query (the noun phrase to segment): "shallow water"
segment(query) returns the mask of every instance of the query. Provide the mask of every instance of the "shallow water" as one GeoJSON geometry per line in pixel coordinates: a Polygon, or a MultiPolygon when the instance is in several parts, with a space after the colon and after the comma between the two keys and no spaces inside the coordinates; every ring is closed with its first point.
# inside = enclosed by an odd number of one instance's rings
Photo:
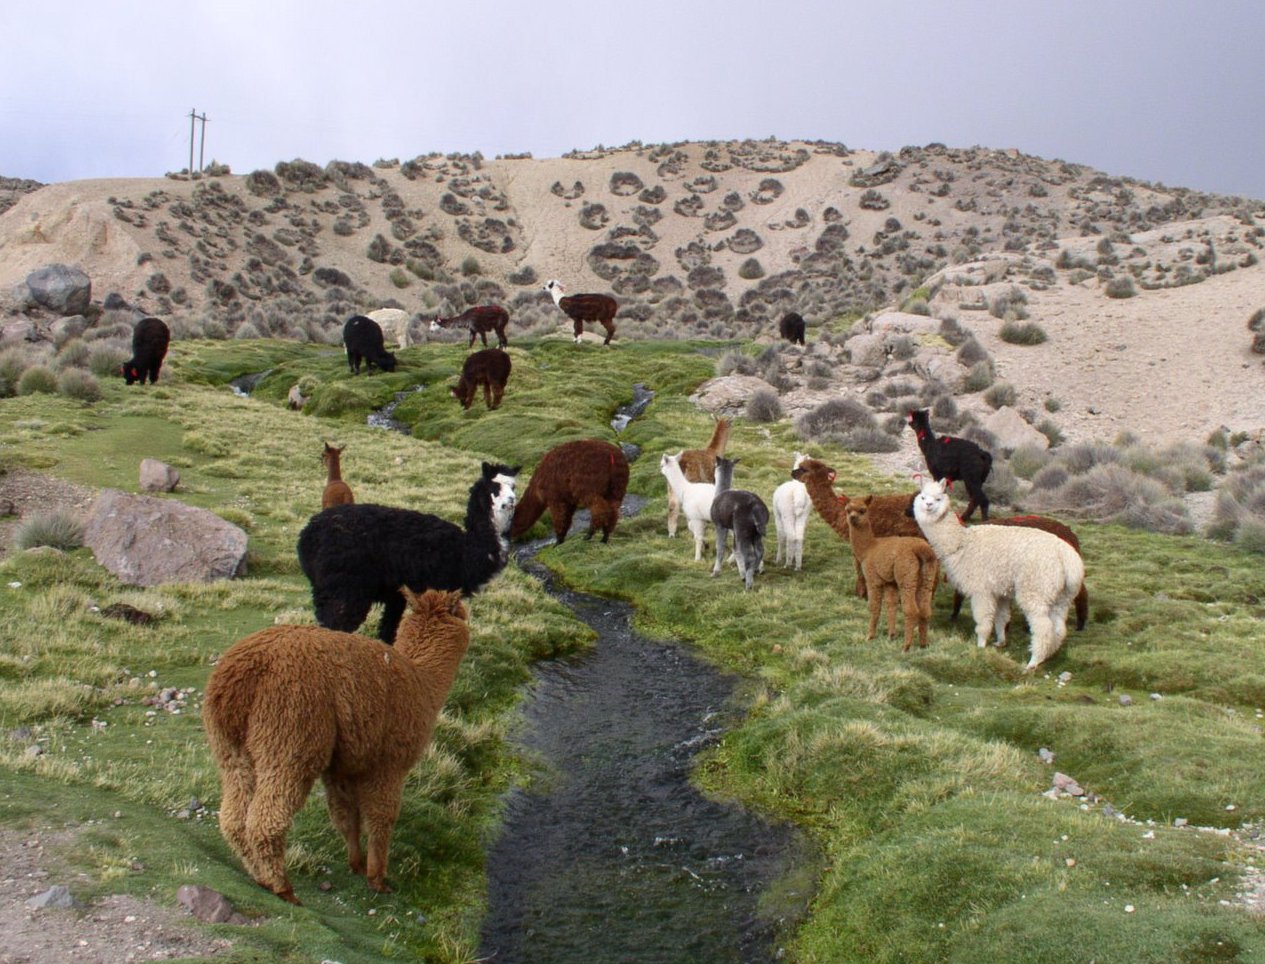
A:
{"type": "Polygon", "coordinates": [[[546,582],[546,588],[599,634],[595,650],[579,659],[542,665],[525,708],[519,744],[542,768],[531,786],[508,797],[504,831],[488,855],[489,910],[479,955],[498,962],[767,961],[776,958],[776,921],[762,917],[757,907],[762,890],[788,870],[801,851],[789,829],[773,827],[740,808],[704,798],[688,781],[694,756],[717,740],[732,718],[733,680],[696,658],[681,644],[646,639],[631,630],[629,605],[554,587],[546,570],[529,558],[539,543],[520,556],[520,564],[546,582]]]}

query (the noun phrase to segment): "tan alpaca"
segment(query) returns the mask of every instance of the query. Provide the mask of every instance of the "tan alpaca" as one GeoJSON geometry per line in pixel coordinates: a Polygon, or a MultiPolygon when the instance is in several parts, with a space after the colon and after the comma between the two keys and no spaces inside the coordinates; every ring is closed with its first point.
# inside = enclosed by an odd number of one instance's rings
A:
{"type": "MultiPolygon", "coordinates": [[[[805,484],[810,499],[817,512],[843,540],[850,541],[846,509],[853,501],[847,495],[836,494],[833,487],[836,476],[835,470],[817,459],[805,458],[792,472],[792,476],[805,484]]],[[[913,494],[874,496],[869,508],[869,515],[872,528],[876,537],[903,536],[923,538],[916,521],[907,513],[913,501],[913,494]]],[[[854,560],[856,572],[856,595],[866,599],[866,583],[859,558],[854,549],[854,560]]]]}
{"type": "Polygon", "coordinates": [[[888,636],[896,635],[896,612],[898,595],[904,615],[904,643],[901,652],[906,652],[912,647],[914,626],[918,628],[920,647],[926,648],[928,623],[931,616],[933,595],[939,576],[939,564],[934,551],[924,539],[905,536],[875,538],[869,513],[874,499],[873,495],[850,502],[846,511],[853,551],[860,563],[867,583],[870,618],[867,639],[874,639],[883,603],[887,606],[888,636]]]}
{"type": "Polygon", "coordinates": [[[366,877],[372,891],[391,892],[386,880],[390,839],[400,808],[404,780],[431,740],[435,722],[469,644],[468,617],[459,592],[430,590],[418,595],[402,587],[409,608],[392,646],[365,637],[311,626],[276,626],[238,640],[221,658],[207,682],[202,719],[223,786],[219,828],[257,883],[289,902],[299,904],[285,870],[285,845],[289,826],[319,776],[325,786],[330,819],[345,838],[351,870],[366,877]],[[362,827],[368,835],[368,861],[361,846],[362,827]]]}
{"type": "Polygon", "coordinates": [[[322,460],[327,469],[327,480],[322,495],[322,509],[344,504],[353,504],[355,500],[350,488],[341,476],[340,457],[345,448],[332,448],[326,441],[322,455],[322,460]]]}
{"type": "MultiPolygon", "coordinates": [[[[687,482],[702,483],[713,483],[717,456],[724,455],[729,437],[731,425],[730,419],[718,419],[711,439],[704,449],[686,449],[679,455],[679,464],[687,482]]],[[[680,510],[680,502],[670,483],[667,487],[668,515],[668,535],[675,538],[680,510]]]]}

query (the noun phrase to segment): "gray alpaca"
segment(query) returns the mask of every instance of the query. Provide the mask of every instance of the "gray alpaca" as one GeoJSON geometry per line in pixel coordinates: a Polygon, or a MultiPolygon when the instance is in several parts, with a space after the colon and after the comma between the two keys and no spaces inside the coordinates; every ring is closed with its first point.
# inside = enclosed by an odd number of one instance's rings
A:
{"type": "Polygon", "coordinates": [[[762,571],[764,550],[763,540],[769,518],[768,508],[758,495],[749,491],[732,489],[733,467],[738,460],[717,456],[715,472],[715,496],[712,503],[711,516],[717,535],[716,557],[712,575],[719,574],[724,560],[729,533],[734,532],[734,557],[746,589],[751,590],[756,572],[762,571]]]}

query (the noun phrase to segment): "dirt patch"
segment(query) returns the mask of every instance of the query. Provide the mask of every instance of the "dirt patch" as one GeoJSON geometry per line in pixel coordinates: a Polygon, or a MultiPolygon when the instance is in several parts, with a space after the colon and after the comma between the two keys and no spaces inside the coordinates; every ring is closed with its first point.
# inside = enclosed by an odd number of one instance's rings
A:
{"type": "Polygon", "coordinates": [[[0,512],[9,513],[0,516],[0,557],[7,555],[12,548],[15,534],[23,519],[35,514],[62,509],[66,509],[82,515],[96,496],[97,490],[87,486],[78,485],[56,477],[25,469],[15,469],[0,476],[0,512]]]}
{"type": "Polygon", "coordinates": [[[69,960],[94,964],[216,956],[233,946],[231,941],[201,932],[185,912],[128,895],[109,895],[75,909],[30,909],[26,902],[60,883],[76,893],[76,885],[88,883],[87,875],[66,871],[59,855],[75,845],[74,831],[0,831],[0,918],[0,964],[63,964],[69,960]]]}

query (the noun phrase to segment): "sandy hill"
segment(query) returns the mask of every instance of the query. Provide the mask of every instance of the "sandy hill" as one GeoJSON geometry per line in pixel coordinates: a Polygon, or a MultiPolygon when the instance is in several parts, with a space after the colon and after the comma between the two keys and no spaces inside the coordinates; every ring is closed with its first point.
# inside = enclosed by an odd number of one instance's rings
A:
{"type": "MultiPolygon", "coordinates": [[[[952,315],[973,330],[1029,404],[1058,396],[1073,432],[1108,433],[1127,426],[1148,434],[1189,437],[1221,424],[1249,432],[1265,425],[1261,357],[1250,354],[1246,320],[1265,303],[1265,273],[1259,264],[1265,202],[1173,189],[1009,151],[926,146],[883,155],[829,143],[765,141],[627,145],[547,159],[432,154],[401,162],[313,164],[299,159],[246,175],[97,180],[41,186],[6,180],[8,209],[0,213],[0,293],[13,291],[33,268],[58,262],[80,266],[94,279],[94,300],[115,292],[140,310],[169,319],[178,336],[249,331],[267,335],[330,339],[350,314],[392,304],[422,315],[493,301],[509,306],[516,330],[546,331],[564,320],[539,286],[556,277],[571,291],[611,291],[620,299],[619,336],[746,337],[773,332],[782,313],[798,310],[813,325],[839,329],[859,313],[915,297],[938,316],[952,315]],[[997,336],[1014,288],[1023,293],[1022,314],[1047,329],[1050,341],[1035,347],[1012,347],[997,336]]],[[[0,311],[23,312],[19,297],[0,294],[0,311]]]]}

